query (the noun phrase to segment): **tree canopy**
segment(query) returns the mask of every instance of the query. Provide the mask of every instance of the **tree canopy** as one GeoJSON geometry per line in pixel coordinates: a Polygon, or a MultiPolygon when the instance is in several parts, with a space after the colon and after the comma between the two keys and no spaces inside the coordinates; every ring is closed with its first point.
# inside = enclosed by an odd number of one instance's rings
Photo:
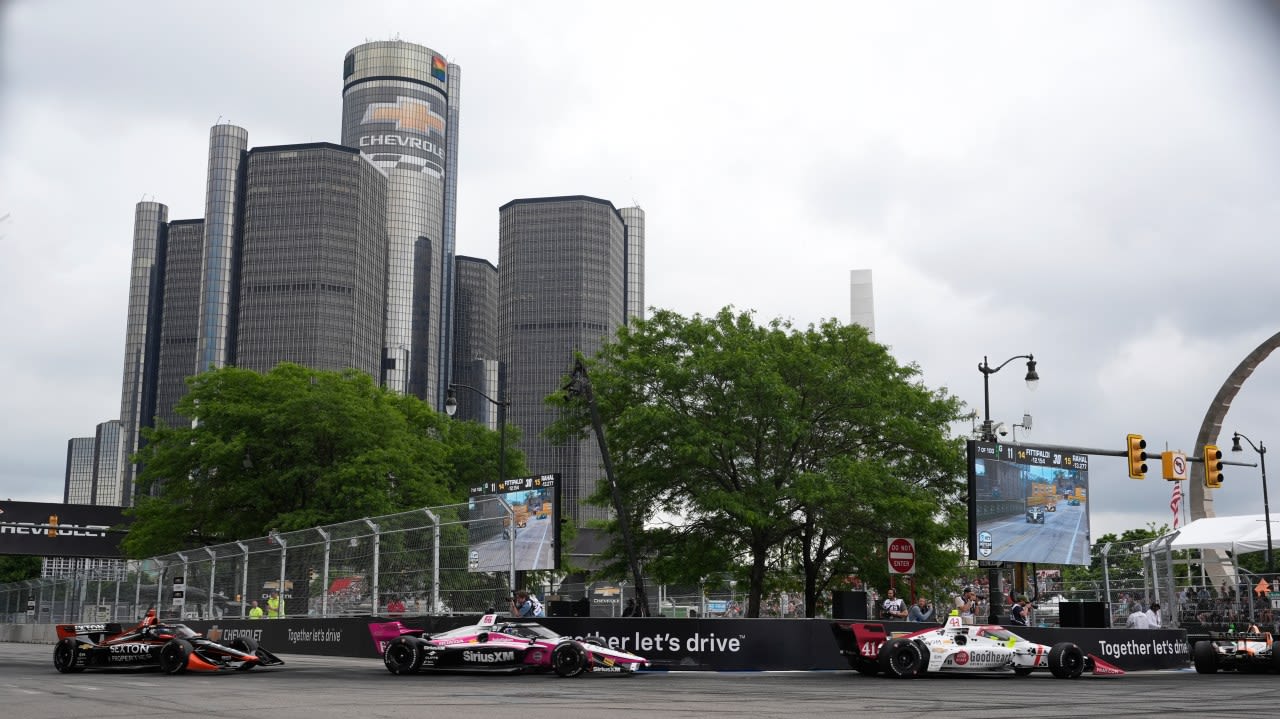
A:
{"type": "MultiPolygon", "coordinates": [[[[799,331],[780,319],[758,327],[751,314],[724,309],[712,317],[685,317],[662,309],[627,326],[587,364],[624,499],[628,503],[647,573],[660,581],[697,583],[727,574],[750,585],[748,616],[759,616],[762,595],[778,588],[779,577],[803,577],[806,612],[813,617],[819,597],[855,572],[872,581],[887,580],[886,542],[891,536],[916,538],[919,572],[949,573],[958,561],[957,541],[965,534],[964,445],[948,428],[960,418],[961,403],[943,391],[922,386],[915,365],[900,365],[860,327],[829,321],[799,331]]],[[[590,426],[582,400],[563,392],[550,398],[566,410],[548,433],[554,437],[582,436],[590,426]]],[[[615,541],[603,571],[625,577],[622,546],[615,541]]],[[[591,500],[612,506],[607,484],[591,500]]]]}
{"type": "MultiPolygon", "coordinates": [[[[177,412],[194,420],[192,426],[160,427],[144,431],[145,444],[138,453],[140,497],[130,513],[136,518],[122,546],[129,556],[140,557],[263,535],[272,529],[286,531],[465,500],[468,488],[496,474],[499,435],[474,422],[453,422],[413,396],[396,396],[359,371],[318,371],[285,362],[266,374],[231,367],[204,372],[189,379],[190,392],[178,404],[177,412]]],[[[512,473],[523,472],[523,459],[512,440],[507,442],[507,465],[512,473]]]]}

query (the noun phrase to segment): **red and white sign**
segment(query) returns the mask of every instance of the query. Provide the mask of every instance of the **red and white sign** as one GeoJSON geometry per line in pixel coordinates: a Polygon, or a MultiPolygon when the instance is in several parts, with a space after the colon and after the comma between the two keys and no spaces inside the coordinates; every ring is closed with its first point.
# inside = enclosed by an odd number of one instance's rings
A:
{"type": "Polygon", "coordinates": [[[914,574],[916,559],[916,554],[914,540],[906,538],[890,538],[888,542],[888,567],[891,575],[914,574]]]}

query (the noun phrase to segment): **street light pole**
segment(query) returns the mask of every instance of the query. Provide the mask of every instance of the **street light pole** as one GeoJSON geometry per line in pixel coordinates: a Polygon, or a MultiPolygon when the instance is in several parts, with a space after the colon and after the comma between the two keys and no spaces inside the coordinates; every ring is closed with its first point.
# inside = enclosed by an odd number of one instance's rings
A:
{"type": "Polygon", "coordinates": [[[1233,441],[1232,452],[1244,451],[1239,441],[1243,439],[1260,457],[1260,461],[1264,506],[1264,520],[1266,524],[1266,531],[1267,543],[1265,556],[1266,570],[1269,575],[1274,572],[1272,545],[1272,536],[1270,523],[1268,493],[1265,470],[1265,461],[1266,449],[1265,444],[1260,440],[1256,446],[1246,435],[1237,432],[1233,434],[1233,441]]]}
{"type": "MultiPolygon", "coordinates": [[[[991,368],[987,355],[977,367],[983,376],[984,388],[984,420],[982,430],[982,442],[997,442],[990,411],[989,377],[1016,359],[1027,359],[1027,371],[1025,379],[1029,389],[1035,389],[1039,379],[1033,354],[1012,356],[996,367],[991,368]]],[[[991,568],[988,574],[988,594],[990,613],[989,624],[1001,624],[1000,614],[1003,610],[1003,596],[1001,590],[1001,577],[999,569],[991,568]]]]}
{"type": "MultiPolygon", "coordinates": [[[[504,394],[504,399],[500,401],[490,397],[475,387],[463,384],[454,383],[448,385],[445,406],[446,414],[451,417],[456,413],[458,405],[456,397],[455,388],[466,389],[478,395],[497,407],[497,422],[499,426],[500,442],[498,468],[498,486],[505,489],[506,471],[506,410],[510,403],[509,396],[504,394]]],[[[512,593],[517,590],[516,573],[514,557],[514,547],[516,531],[514,511],[511,518],[512,558],[510,572],[510,581],[512,593]]]]}

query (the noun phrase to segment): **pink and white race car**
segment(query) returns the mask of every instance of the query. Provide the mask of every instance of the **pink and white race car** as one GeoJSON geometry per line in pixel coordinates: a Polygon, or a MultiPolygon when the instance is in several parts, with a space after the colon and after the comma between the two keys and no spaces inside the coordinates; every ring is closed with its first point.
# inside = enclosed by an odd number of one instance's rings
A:
{"type": "Polygon", "coordinates": [[[429,636],[425,630],[406,627],[399,621],[370,624],[371,634],[382,652],[385,665],[391,673],[401,675],[422,672],[526,673],[554,672],[563,677],[572,677],[587,673],[632,674],[650,665],[645,658],[609,647],[602,637],[587,637],[581,640],[561,636],[534,621],[519,619],[499,619],[497,615],[490,614],[482,617],[478,624],[454,629],[429,636]]]}
{"type": "Polygon", "coordinates": [[[1099,675],[1122,675],[1125,671],[1091,654],[1087,655],[1073,642],[1062,642],[1049,646],[1031,642],[1000,626],[962,624],[959,616],[953,614],[943,627],[927,629],[890,638],[882,624],[833,622],[832,628],[841,652],[855,669],[865,675],[883,674],[901,678],[912,678],[928,673],[1010,673],[1024,677],[1037,670],[1047,670],[1056,678],[1076,678],[1086,671],[1099,675]]]}

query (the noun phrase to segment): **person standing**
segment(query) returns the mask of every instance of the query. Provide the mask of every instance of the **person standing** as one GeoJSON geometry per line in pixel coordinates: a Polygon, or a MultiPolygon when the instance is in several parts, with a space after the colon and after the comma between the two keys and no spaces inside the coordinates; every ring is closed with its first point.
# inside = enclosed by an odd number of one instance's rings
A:
{"type": "Polygon", "coordinates": [[[1161,624],[1160,611],[1161,607],[1159,603],[1153,602],[1146,613],[1148,621],[1148,628],[1153,629],[1160,629],[1162,625],[1161,624]]]}
{"type": "Polygon", "coordinates": [[[977,602],[976,593],[973,587],[965,587],[960,596],[956,597],[955,602],[955,608],[959,613],[961,619],[964,624],[974,624],[977,607],[977,602]]]}
{"type": "Polygon", "coordinates": [[[1019,626],[1028,626],[1029,622],[1028,609],[1030,602],[1025,596],[1020,596],[1014,602],[1010,610],[1010,623],[1019,626]]]}
{"type": "Polygon", "coordinates": [[[257,600],[251,600],[251,608],[249,609],[248,616],[249,619],[262,619],[264,615],[264,611],[257,600]]]}
{"type": "Polygon", "coordinates": [[[280,596],[278,591],[272,591],[270,596],[267,600],[267,618],[277,619],[284,616],[284,604],[280,596]]]}
{"type": "Polygon", "coordinates": [[[896,596],[896,590],[890,587],[887,591],[881,607],[881,618],[886,619],[903,620],[907,619],[908,615],[904,600],[896,596]]]}
{"type": "Polygon", "coordinates": [[[908,614],[908,620],[915,622],[929,622],[934,620],[935,609],[924,596],[919,596],[916,603],[912,605],[908,614]]]}
{"type": "Polygon", "coordinates": [[[1150,628],[1150,621],[1147,613],[1139,608],[1141,607],[1136,607],[1129,614],[1126,620],[1126,628],[1133,629],[1146,629],[1150,628]]]}

